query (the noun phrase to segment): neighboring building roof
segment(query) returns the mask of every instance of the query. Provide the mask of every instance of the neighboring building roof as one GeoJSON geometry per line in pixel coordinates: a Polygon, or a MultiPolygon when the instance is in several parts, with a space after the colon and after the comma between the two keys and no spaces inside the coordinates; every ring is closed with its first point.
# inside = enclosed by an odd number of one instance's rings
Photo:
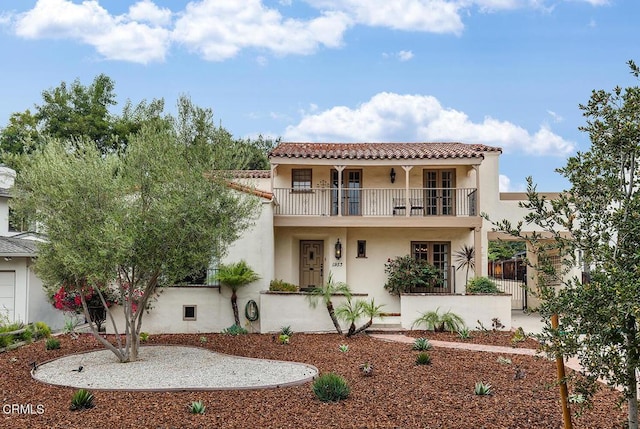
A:
{"type": "Polygon", "coordinates": [[[27,257],[36,256],[37,246],[38,241],[27,239],[23,239],[11,237],[0,237],[0,256],[4,256],[27,257]]]}
{"type": "Polygon", "coordinates": [[[432,159],[455,158],[482,158],[485,152],[501,152],[501,148],[478,144],[469,144],[453,142],[447,143],[300,143],[288,142],[281,143],[269,153],[269,157],[343,159],[432,159]]]}
{"type": "Polygon", "coordinates": [[[228,182],[228,186],[233,189],[260,197],[271,201],[274,198],[273,193],[265,191],[259,189],[244,185],[234,182],[228,182]]]}
{"type": "Polygon", "coordinates": [[[270,178],[271,174],[270,170],[232,170],[232,174],[234,178],[255,178],[253,179],[262,178],[270,178]]]}

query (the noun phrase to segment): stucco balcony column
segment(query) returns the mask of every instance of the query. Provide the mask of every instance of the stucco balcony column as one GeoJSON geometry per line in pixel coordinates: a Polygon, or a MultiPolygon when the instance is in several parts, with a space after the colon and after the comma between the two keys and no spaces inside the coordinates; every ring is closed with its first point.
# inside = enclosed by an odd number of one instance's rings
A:
{"type": "Polygon", "coordinates": [[[405,172],[405,207],[408,209],[405,209],[405,216],[408,217],[411,215],[411,211],[409,186],[410,182],[410,172],[413,167],[414,166],[404,165],[402,167],[405,172]]]}

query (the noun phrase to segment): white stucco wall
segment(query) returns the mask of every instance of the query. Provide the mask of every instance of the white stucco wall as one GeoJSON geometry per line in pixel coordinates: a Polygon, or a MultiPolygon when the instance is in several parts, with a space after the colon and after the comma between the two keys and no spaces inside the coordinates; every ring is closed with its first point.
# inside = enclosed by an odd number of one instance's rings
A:
{"type": "MultiPolygon", "coordinates": [[[[261,333],[279,332],[283,326],[288,326],[295,332],[335,332],[335,328],[326,308],[321,299],[318,299],[316,308],[311,308],[307,294],[299,293],[262,293],[260,297],[261,319],[261,333]]],[[[331,300],[335,308],[345,302],[345,298],[341,296],[336,296],[331,300]]],[[[345,322],[340,322],[341,327],[346,330],[349,325],[345,322]]],[[[352,297],[352,300],[369,298],[363,296],[352,297]]]]}
{"type": "MultiPolygon", "coordinates": [[[[491,328],[493,318],[498,318],[504,326],[504,330],[511,330],[511,295],[444,295],[422,294],[401,295],[401,326],[406,329],[412,329],[413,322],[426,312],[439,310],[440,315],[450,311],[462,317],[468,329],[477,329],[479,320],[485,328],[491,328]]],[[[425,329],[424,325],[414,327],[414,329],[425,329]]]]}

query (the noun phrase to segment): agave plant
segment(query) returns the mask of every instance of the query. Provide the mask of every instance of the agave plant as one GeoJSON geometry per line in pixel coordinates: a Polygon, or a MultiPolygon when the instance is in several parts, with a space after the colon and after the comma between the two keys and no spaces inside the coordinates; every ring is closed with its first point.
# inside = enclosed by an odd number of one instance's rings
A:
{"type": "Polygon", "coordinates": [[[190,412],[193,414],[204,414],[206,410],[206,407],[202,401],[193,401],[189,407],[190,412]]]}
{"type": "Polygon", "coordinates": [[[421,351],[426,351],[431,349],[432,347],[428,339],[424,338],[420,337],[422,338],[416,338],[412,346],[412,350],[421,351]]]}
{"type": "Polygon", "coordinates": [[[70,409],[73,410],[80,410],[92,408],[94,407],[94,398],[93,394],[89,391],[84,389],[79,389],[74,393],[72,397],[70,409]]]}
{"type": "Polygon", "coordinates": [[[477,381],[475,385],[474,391],[475,395],[483,396],[492,394],[492,386],[490,383],[486,383],[481,381],[477,381]]]}

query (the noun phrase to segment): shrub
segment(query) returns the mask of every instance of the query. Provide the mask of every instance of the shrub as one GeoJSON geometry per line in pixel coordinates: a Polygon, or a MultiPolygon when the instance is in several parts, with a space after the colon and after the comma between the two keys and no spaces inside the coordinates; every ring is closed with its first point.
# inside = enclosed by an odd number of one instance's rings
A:
{"type": "Polygon", "coordinates": [[[410,292],[418,288],[430,287],[437,286],[441,280],[440,271],[434,266],[423,260],[418,260],[409,254],[404,256],[393,259],[389,259],[385,265],[385,272],[388,276],[387,283],[383,286],[391,295],[399,295],[402,293],[410,292]]]}
{"type": "Polygon", "coordinates": [[[31,329],[27,327],[22,333],[18,334],[18,337],[19,341],[23,341],[28,342],[32,341],[33,337],[33,333],[31,329]]]}
{"type": "Polygon", "coordinates": [[[488,293],[488,294],[495,293],[501,293],[496,283],[486,277],[475,277],[468,282],[466,289],[467,293],[471,294],[475,294],[488,293]]]}
{"type": "Polygon", "coordinates": [[[520,342],[524,342],[527,338],[527,336],[524,331],[522,327],[518,327],[514,333],[511,339],[512,346],[514,347],[520,342]]]}
{"type": "Polygon", "coordinates": [[[486,395],[490,395],[493,393],[491,384],[480,381],[476,382],[474,390],[475,395],[485,396],[486,395]]]}
{"type": "Polygon", "coordinates": [[[189,407],[191,414],[204,414],[206,410],[206,407],[202,401],[193,401],[189,407]]]}
{"type": "Polygon", "coordinates": [[[51,337],[46,340],[45,345],[46,350],[50,350],[59,349],[60,347],[60,341],[56,338],[51,337]]]}
{"type": "Polygon", "coordinates": [[[431,358],[429,354],[425,352],[420,352],[416,357],[415,361],[416,365],[430,365],[431,363],[431,358]]]}
{"type": "Polygon", "coordinates": [[[0,348],[4,348],[12,344],[14,340],[13,335],[0,335],[0,348]]]}
{"type": "Polygon", "coordinates": [[[412,350],[421,351],[426,351],[431,349],[432,347],[428,339],[424,338],[416,338],[412,346],[412,350]]]}
{"type": "Polygon", "coordinates": [[[347,398],[350,392],[349,386],[344,378],[334,373],[326,373],[321,375],[313,382],[312,389],[318,399],[324,402],[337,402],[347,398]]]}
{"type": "Polygon", "coordinates": [[[244,328],[238,325],[234,324],[229,327],[225,329],[224,329],[222,333],[228,335],[244,335],[248,333],[248,331],[244,328]]]}
{"type": "Polygon", "coordinates": [[[79,389],[73,394],[71,402],[70,410],[78,410],[89,409],[94,407],[94,398],[93,394],[89,391],[84,389],[79,389]]]}
{"type": "Polygon", "coordinates": [[[36,322],[33,326],[29,326],[32,331],[35,339],[44,338],[49,338],[51,334],[51,330],[49,326],[44,322],[38,321],[40,322],[36,322]]]}
{"type": "Polygon", "coordinates": [[[296,292],[299,291],[299,287],[296,285],[286,282],[282,280],[271,280],[269,290],[273,291],[296,292]]]}
{"type": "Polygon", "coordinates": [[[281,344],[289,344],[290,338],[290,336],[285,334],[280,334],[278,338],[278,342],[281,344]]]}
{"type": "Polygon", "coordinates": [[[457,332],[465,327],[464,320],[458,315],[450,311],[449,311],[440,315],[439,308],[434,311],[429,311],[424,313],[417,319],[413,322],[412,327],[424,324],[427,330],[439,332],[447,331],[450,332],[457,332]]]}

